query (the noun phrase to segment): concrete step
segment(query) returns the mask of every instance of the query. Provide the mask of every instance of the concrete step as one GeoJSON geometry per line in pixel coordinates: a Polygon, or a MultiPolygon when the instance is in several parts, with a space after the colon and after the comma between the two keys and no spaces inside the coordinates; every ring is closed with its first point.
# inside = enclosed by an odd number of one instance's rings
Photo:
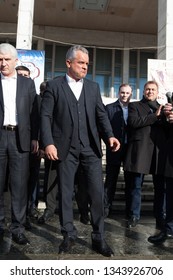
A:
{"type": "MultiPolygon", "coordinates": [[[[141,212],[146,212],[144,213],[149,212],[149,213],[153,212],[153,202],[151,201],[142,201],[141,204],[141,212]]],[[[124,211],[125,213],[125,202],[123,201],[116,201],[116,199],[113,203],[113,208],[112,206],[113,211],[119,212],[123,212],[124,211]]]]}
{"type": "MultiPolygon", "coordinates": [[[[144,202],[153,204],[152,203],[153,201],[153,197],[154,193],[153,190],[152,175],[145,175],[142,190],[142,201],[143,207],[147,208],[146,207],[144,203],[144,202]]],[[[114,199],[116,202],[116,207],[122,208],[120,203],[121,201],[123,205],[125,201],[125,185],[124,180],[123,171],[121,170],[119,175],[117,184],[116,191],[114,199]],[[119,206],[117,206],[117,203],[119,203],[119,206]]],[[[39,181],[40,185],[40,197],[42,197],[44,181],[44,162],[42,162],[40,170],[40,177],[39,181]]],[[[103,176],[105,180],[105,166],[103,166],[103,176]]]]}

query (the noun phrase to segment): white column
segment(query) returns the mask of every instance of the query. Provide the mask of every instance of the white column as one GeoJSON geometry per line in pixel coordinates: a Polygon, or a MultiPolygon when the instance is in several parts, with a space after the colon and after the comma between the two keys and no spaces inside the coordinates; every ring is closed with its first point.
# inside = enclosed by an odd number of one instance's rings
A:
{"type": "Polygon", "coordinates": [[[30,50],[32,47],[32,40],[33,22],[34,3],[34,0],[19,0],[18,17],[17,29],[17,33],[16,48],[19,49],[26,49],[30,50]]]}
{"type": "Polygon", "coordinates": [[[160,59],[169,60],[173,60],[173,38],[172,34],[173,30],[173,18],[172,14],[173,8],[173,1],[171,0],[158,0],[158,54],[157,58],[160,59]]]}

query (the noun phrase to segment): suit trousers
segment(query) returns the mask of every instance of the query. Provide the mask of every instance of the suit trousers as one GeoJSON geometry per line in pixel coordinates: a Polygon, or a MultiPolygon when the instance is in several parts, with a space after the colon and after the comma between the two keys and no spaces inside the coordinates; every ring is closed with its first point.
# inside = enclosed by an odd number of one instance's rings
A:
{"type": "Polygon", "coordinates": [[[156,222],[158,222],[158,223],[164,220],[165,218],[165,194],[166,190],[165,183],[165,177],[162,175],[153,175],[154,194],[154,203],[153,207],[154,217],[156,218],[156,222]]]}
{"type": "Polygon", "coordinates": [[[58,198],[57,200],[58,195],[58,191],[57,176],[56,168],[53,165],[51,160],[48,172],[47,186],[46,197],[46,210],[49,210],[53,215],[55,211],[57,208],[58,210],[58,198]]]}
{"type": "Polygon", "coordinates": [[[128,216],[134,217],[138,219],[140,219],[141,205],[141,194],[143,182],[144,176],[144,174],[137,173],[131,172],[127,172],[126,175],[127,176],[129,177],[129,183],[128,188],[129,188],[128,192],[130,197],[131,206],[130,207],[130,212],[128,216]]]}
{"type": "Polygon", "coordinates": [[[85,147],[81,146],[77,149],[71,147],[68,154],[66,159],[64,161],[60,161],[57,167],[58,177],[58,184],[60,193],[59,198],[59,205],[60,209],[59,213],[60,217],[61,231],[63,236],[69,236],[75,239],[77,236],[77,231],[73,223],[73,202],[74,188],[75,176],[79,165],[79,163],[83,171],[83,174],[91,204],[90,210],[91,212],[91,222],[93,231],[91,235],[93,240],[102,240],[104,237],[104,207],[103,203],[104,191],[103,185],[102,166],[102,160],[96,154],[90,146],[85,147]]]}
{"type": "Polygon", "coordinates": [[[29,152],[21,152],[19,147],[18,132],[16,131],[7,131],[2,129],[2,132],[0,142],[0,227],[4,227],[4,208],[3,193],[5,185],[6,171],[7,163],[9,167],[9,178],[10,186],[9,190],[11,193],[11,214],[12,219],[10,228],[12,233],[16,234],[24,232],[24,228],[23,224],[25,223],[26,218],[27,196],[27,188],[29,173],[29,152]]]}
{"type": "Polygon", "coordinates": [[[172,234],[173,236],[173,178],[167,177],[166,178],[166,209],[166,230],[168,234],[172,234]]]}
{"type": "Polygon", "coordinates": [[[30,153],[30,159],[29,157],[30,167],[30,173],[28,187],[28,207],[27,211],[32,209],[38,206],[39,190],[39,179],[40,169],[41,159],[35,154],[30,153]]]}
{"type": "Polygon", "coordinates": [[[76,175],[75,186],[75,197],[79,212],[81,216],[87,219],[90,211],[90,200],[88,194],[87,187],[84,176],[82,168],[79,167],[76,175]]]}
{"type": "MultiPolygon", "coordinates": [[[[117,184],[118,178],[120,171],[121,164],[117,165],[118,164],[114,164],[108,163],[106,166],[106,173],[105,186],[104,184],[105,189],[104,206],[110,210],[111,210],[113,201],[114,200],[117,184]]],[[[131,181],[131,176],[129,176],[129,172],[125,171],[124,172],[125,190],[125,206],[126,216],[129,216],[130,214],[131,200],[131,187],[130,189],[131,181]]]]}

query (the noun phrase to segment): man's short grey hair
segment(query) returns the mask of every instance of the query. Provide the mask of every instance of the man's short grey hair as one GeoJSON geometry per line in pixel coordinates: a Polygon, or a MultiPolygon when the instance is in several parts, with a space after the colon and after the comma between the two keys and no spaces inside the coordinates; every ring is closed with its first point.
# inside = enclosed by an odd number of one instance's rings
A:
{"type": "Polygon", "coordinates": [[[12,45],[8,43],[3,43],[1,44],[0,45],[0,54],[11,54],[12,57],[17,58],[18,56],[18,54],[16,48],[12,45]]]}
{"type": "Polygon", "coordinates": [[[80,45],[75,45],[73,46],[67,51],[66,56],[66,60],[73,60],[76,56],[76,52],[79,51],[80,51],[88,55],[89,55],[89,54],[88,50],[84,47],[80,45]]]}

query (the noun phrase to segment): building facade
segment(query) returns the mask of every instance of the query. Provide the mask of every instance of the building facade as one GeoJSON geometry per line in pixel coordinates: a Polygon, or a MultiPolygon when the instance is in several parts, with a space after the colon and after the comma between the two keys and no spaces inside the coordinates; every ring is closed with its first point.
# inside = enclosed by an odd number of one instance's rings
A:
{"type": "MultiPolygon", "coordinates": [[[[0,0],[0,7],[2,14],[0,21],[0,42],[9,42],[16,46],[16,42],[19,36],[23,36],[23,43],[28,41],[26,35],[21,35],[21,30],[26,33],[28,32],[31,39],[31,48],[38,50],[45,50],[45,80],[51,79],[66,72],[65,59],[65,55],[68,48],[73,44],[81,44],[88,48],[90,56],[90,61],[88,74],[88,78],[98,82],[101,89],[101,95],[104,97],[116,98],[120,83],[130,83],[133,88],[133,99],[138,99],[142,97],[144,84],[147,80],[147,67],[148,59],[157,59],[160,48],[158,45],[158,15],[162,15],[163,5],[159,6],[159,2],[167,4],[167,0],[152,0],[116,1],[112,0],[96,1],[64,0],[18,0],[0,0]],[[25,20],[28,16],[29,23],[25,20]]],[[[27,48],[25,44],[20,46],[20,48],[27,48]]],[[[167,7],[163,14],[167,14],[167,7]]],[[[160,25],[163,27],[164,23],[160,25]]]]}

